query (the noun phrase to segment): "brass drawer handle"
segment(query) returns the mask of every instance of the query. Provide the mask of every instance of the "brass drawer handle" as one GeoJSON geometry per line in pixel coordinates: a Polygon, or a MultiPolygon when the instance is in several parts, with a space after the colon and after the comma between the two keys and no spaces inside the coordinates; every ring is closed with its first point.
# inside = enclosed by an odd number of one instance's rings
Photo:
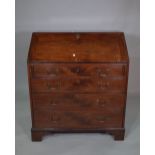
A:
{"type": "Polygon", "coordinates": [[[56,86],[53,86],[49,83],[46,84],[48,90],[53,90],[60,89],[61,85],[61,83],[59,81],[56,86]]]}
{"type": "Polygon", "coordinates": [[[108,75],[109,69],[107,69],[101,70],[100,68],[96,70],[98,71],[97,72],[98,76],[102,77],[106,77],[108,75]]]}
{"type": "Polygon", "coordinates": [[[73,97],[74,102],[73,103],[77,105],[83,107],[87,107],[92,105],[90,103],[85,101],[86,100],[81,99],[79,95],[77,94],[76,93],[73,97]]]}
{"type": "Polygon", "coordinates": [[[99,120],[99,122],[104,123],[105,123],[105,120],[99,120]]]}
{"type": "Polygon", "coordinates": [[[57,74],[51,71],[47,71],[47,74],[51,76],[57,76],[57,74]]]}
{"type": "Polygon", "coordinates": [[[106,103],[106,101],[100,101],[100,99],[97,99],[96,102],[98,106],[105,107],[106,103]]]}
{"type": "Polygon", "coordinates": [[[52,123],[56,123],[61,120],[60,119],[59,117],[55,115],[55,114],[54,112],[51,116],[51,119],[52,123]]]}
{"type": "Polygon", "coordinates": [[[108,75],[105,73],[100,73],[99,76],[102,77],[106,77],[108,75]]]}
{"type": "Polygon", "coordinates": [[[78,66],[76,69],[76,73],[79,73],[80,72],[80,68],[78,66]]]}
{"type": "Polygon", "coordinates": [[[59,72],[59,71],[58,67],[55,71],[51,70],[53,69],[47,70],[47,74],[51,76],[57,76],[59,72]]]}
{"type": "Polygon", "coordinates": [[[50,103],[52,106],[56,106],[58,104],[54,101],[50,101],[50,103]]]}
{"type": "Polygon", "coordinates": [[[109,82],[104,83],[100,82],[99,81],[98,85],[101,89],[105,89],[109,87],[110,83],[109,85],[109,82]]]}
{"type": "Polygon", "coordinates": [[[100,73],[104,73],[102,72],[106,73],[109,72],[110,69],[108,68],[100,69],[102,68],[97,68],[97,73],[99,74],[100,73]]]}
{"type": "Polygon", "coordinates": [[[98,116],[97,115],[96,120],[102,123],[105,123],[109,118],[110,120],[110,117],[104,116],[98,116]]]}
{"type": "Polygon", "coordinates": [[[56,90],[57,88],[56,87],[52,87],[50,83],[49,85],[47,82],[47,89],[50,90],[56,90]]]}
{"type": "Polygon", "coordinates": [[[76,80],[75,83],[79,85],[81,82],[80,80],[76,80]]]}
{"type": "Polygon", "coordinates": [[[104,116],[99,116],[95,119],[98,121],[104,123],[106,119],[106,117],[104,116]]]}

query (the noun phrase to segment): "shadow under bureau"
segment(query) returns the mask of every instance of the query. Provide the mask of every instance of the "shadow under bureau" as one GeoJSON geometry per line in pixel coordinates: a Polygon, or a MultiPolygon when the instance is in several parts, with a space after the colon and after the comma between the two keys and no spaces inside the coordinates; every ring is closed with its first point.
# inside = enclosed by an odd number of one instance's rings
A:
{"type": "Polygon", "coordinates": [[[32,133],[32,141],[41,141],[43,136],[48,133],[53,133],[92,132],[107,133],[113,135],[115,140],[123,140],[125,131],[124,125],[125,123],[125,110],[127,94],[129,59],[125,40],[124,33],[120,32],[109,32],[101,33],[97,32],[87,33],[53,33],[37,32],[32,34],[32,37],[28,57],[28,71],[29,87],[31,108],[32,124],[31,135],[32,133]]]}

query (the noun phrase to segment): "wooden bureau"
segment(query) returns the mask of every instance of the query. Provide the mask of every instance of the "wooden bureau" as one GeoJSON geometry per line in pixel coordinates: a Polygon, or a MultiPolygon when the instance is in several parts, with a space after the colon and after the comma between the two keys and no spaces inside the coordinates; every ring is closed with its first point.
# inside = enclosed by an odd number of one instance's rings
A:
{"type": "Polygon", "coordinates": [[[32,124],[31,135],[32,133],[32,141],[41,141],[43,136],[48,133],[83,132],[92,132],[107,133],[113,135],[115,140],[123,140],[125,131],[124,125],[125,123],[125,110],[127,94],[128,73],[129,63],[127,48],[125,40],[124,33],[120,32],[111,32],[101,33],[97,32],[91,33],[53,33],[37,32],[32,34],[32,37],[28,57],[28,71],[29,87],[31,108],[32,124]]]}

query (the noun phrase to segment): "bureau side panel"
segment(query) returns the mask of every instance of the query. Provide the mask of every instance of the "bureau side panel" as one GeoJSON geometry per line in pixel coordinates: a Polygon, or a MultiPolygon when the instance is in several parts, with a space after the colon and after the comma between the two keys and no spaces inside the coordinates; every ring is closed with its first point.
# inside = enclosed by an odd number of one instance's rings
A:
{"type": "Polygon", "coordinates": [[[29,92],[30,106],[31,110],[31,114],[32,126],[32,128],[34,123],[34,119],[33,106],[32,93],[31,82],[31,73],[32,71],[31,64],[27,63],[27,68],[28,78],[29,92]]]}
{"type": "Polygon", "coordinates": [[[124,64],[125,69],[124,67],[125,79],[125,87],[124,100],[124,105],[123,116],[123,120],[122,125],[124,128],[125,124],[125,118],[126,110],[127,96],[128,82],[129,66],[129,62],[127,62],[125,66],[124,64]]]}

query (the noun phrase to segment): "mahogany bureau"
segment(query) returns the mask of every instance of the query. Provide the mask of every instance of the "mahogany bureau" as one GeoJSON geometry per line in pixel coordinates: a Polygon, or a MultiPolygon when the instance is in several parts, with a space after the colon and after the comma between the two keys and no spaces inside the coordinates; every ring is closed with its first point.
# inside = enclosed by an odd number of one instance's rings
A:
{"type": "Polygon", "coordinates": [[[32,123],[32,130],[31,128],[32,141],[41,141],[43,136],[48,133],[85,132],[95,132],[111,134],[115,140],[123,140],[125,131],[124,125],[125,123],[125,112],[127,93],[128,74],[129,62],[128,54],[124,34],[123,32],[109,32],[101,33],[97,32],[87,33],[53,33],[37,32],[32,34],[32,37],[28,57],[28,73],[32,123]]]}

